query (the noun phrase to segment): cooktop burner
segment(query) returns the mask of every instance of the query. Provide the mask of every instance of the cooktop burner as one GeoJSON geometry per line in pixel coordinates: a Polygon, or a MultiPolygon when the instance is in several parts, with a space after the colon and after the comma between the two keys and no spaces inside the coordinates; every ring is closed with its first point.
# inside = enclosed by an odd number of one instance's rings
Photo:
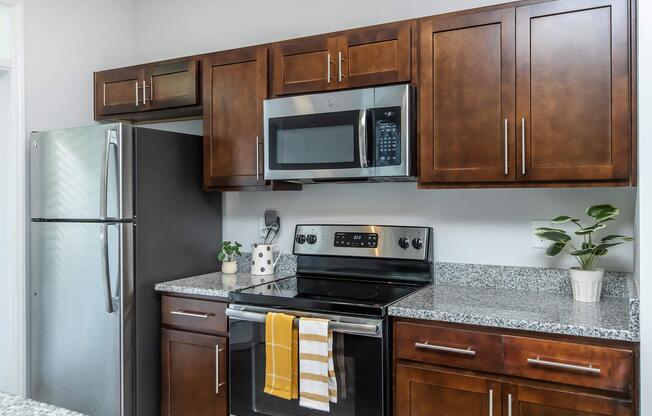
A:
{"type": "Polygon", "coordinates": [[[326,225],[298,224],[295,230],[293,254],[297,256],[297,275],[229,293],[229,300],[234,303],[278,308],[379,316],[384,316],[387,306],[432,282],[433,249],[432,244],[432,229],[428,227],[414,227],[367,225],[326,225]]]}
{"type": "Polygon", "coordinates": [[[423,284],[362,280],[341,278],[306,276],[292,276],[269,283],[265,283],[236,291],[231,293],[230,298],[232,302],[254,305],[301,309],[309,310],[374,315],[383,315],[387,306],[421,288],[423,284]]]}

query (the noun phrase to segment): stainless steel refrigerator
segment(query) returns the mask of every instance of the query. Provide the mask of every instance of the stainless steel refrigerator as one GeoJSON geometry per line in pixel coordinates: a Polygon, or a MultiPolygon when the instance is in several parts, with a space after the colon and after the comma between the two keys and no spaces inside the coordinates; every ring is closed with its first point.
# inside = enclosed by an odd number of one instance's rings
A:
{"type": "Polygon", "coordinates": [[[202,191],[202,137],[133,127],[128,124],[117,123],[81,128],[33,133],[31,138],[30,177],[31,218],[30,269],[29,394],[34,399],[95,416],[160,415],[160,303],[153,286],[158,282],[219,270],[216,253],[221,240],[221,195],[202,191]]]}

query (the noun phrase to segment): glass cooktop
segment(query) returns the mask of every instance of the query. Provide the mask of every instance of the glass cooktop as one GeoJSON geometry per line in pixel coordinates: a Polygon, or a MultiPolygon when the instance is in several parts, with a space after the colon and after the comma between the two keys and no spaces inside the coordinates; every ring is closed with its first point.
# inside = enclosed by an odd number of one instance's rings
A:
{"type": "Polygon", "coordinates": [[[317,311],[333,312],[382,316],[387,306],[424,286],[419,284],[368,280],[361,280],[342,278],[307,276],[294,276],[270,282],[261,284],[229,293],[229,300],[236,303],[317,311]]]}

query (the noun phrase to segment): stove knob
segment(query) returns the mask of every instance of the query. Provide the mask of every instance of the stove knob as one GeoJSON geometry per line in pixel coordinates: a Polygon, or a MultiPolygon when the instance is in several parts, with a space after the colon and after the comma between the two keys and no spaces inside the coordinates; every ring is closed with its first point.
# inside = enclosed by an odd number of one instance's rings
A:
{"type": "Polygon", "coordinates": [[[405,237],[403,237],[398,240],[398,244],[400,248],[404,249],[408,249],[410,245],[409,239],[405,237]]]}
{"type": "Polygon", "coordinates": [[[412,241],[412,246],[414,249],[421,250],[423,247],[423,243],[422,239],[418,238],[414,238],[412,241]]]}
{"type": "Polygon", "coordinates": [[[305,235],[301,234],[297,234],[295,238],[295,242],[298,244],[301,244],[305,243],[306,239],[305,235]]]}
{"type": "Polygon", "coordinates": [[[312,234],[310,234],[306,236],[306,240],[308,243],[309,244],[315,244],[317,242],[317,238],[316,235],[312,234]]]}

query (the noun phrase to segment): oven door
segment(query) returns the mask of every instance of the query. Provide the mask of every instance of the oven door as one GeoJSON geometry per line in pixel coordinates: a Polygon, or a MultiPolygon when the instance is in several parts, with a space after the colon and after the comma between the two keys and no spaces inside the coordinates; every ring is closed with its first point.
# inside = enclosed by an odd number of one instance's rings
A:
{"type": "Polygon", "coordinates": [[[347,91],[266,100],[264,106],[264,178],[270,180],[298,180],[364,178],[374,176],[374,170],[370,163],[373,131],[368,131],[370,126],[367,121],[368,111],[374,104],[374,89],[361,90],[347,91]]]}
{"type": "MultiPolygon", "coordinates": [[[[303,313],[296,311],[272,310],[300,316],[323,317],[335,321],[351,323],[332,327],[334,332],[333,351],[335,369],[338,386],[338,403],[330,403],[330,416],[377,416],[385,414],[385,383],[382,320],[303,313]],[[355,326],[367,327],[374,326],[378,329],[375,335],[368,331],[356,332],[355,326]]],[[[229,364],[230,414],[234,416],[324,416],[324,412],[299,407],[299,400],[286,400],[264,393],[265,371],[265,312],[272,309],[235,305],[231,305],[227,312],[229,316],[229,364]]]]}

